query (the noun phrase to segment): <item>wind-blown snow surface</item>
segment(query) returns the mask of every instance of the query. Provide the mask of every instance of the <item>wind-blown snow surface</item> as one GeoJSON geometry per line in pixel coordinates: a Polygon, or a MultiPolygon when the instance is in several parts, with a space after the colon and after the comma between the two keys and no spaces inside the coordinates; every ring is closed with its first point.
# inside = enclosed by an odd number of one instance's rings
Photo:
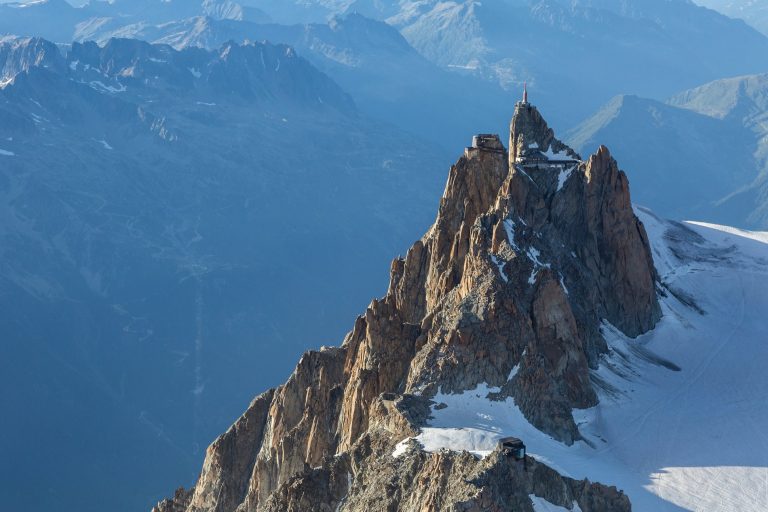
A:
{"type": "MultiPolygon", "coordinates": [[[[484,387],[459,395],[438,395],[434,401],[448,405],[442,410],[433,410],[433,420],[417,439],[428,452],[443,449],[467,450],[482,457],[494,449],[499,436],[513,435],[524,440],[530,454],[573,478],[588,478],[617,486],[628,494],[636,511],[768,511],[768,373],[765,368],[768,350],[768,233],[747,232],[716,225],[664,222],[646,210],[637,209],[651,239],[656,265],[664,285],[663,319],[654,331],[632,341],[607,324],[602,329],[612,351],[592,375],[600,394],[600,405],[588,410],[574,412],[584,439],[569,448],[530,426],[512,400],[496,403],[485,398],[490,390],[484,387]]],[[[398,445],[398,454],[409,448],[408,440],[398,445]]]]}

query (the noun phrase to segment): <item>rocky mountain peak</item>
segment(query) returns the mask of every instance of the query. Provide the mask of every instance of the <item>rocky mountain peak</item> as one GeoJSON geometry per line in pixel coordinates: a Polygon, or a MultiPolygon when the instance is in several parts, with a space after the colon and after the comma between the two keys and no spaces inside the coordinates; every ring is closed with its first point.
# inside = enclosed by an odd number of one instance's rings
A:
{"type": "Polygon", "coordinates": [[[554,131],[550,128],[536,107],[527,101],[527,91],[526,98],[515,105],[514,115],[510,124],[509,152],[510,163],[513,164],[527,158],[581,160],[581,156],[555,137],[554,131]]]}
{"type": "Polygon", "coordinates": [[[130,99],[156,109],[166,101],[175,102],[182,100],[206,103],[212,97],[221,95],[247,102],[259,101],[263,104],[298,103],[311,110],[334,110],[346,115],[356,115],[357,109],[351,97],[327,75],[299,56],[292,46],[262,42],[250,42],[239,44],[230,41],[213,50],[192,47],[179,50],[164,44],[152,44],[134,39],[112,38],[101,45],[91,41],[83,43],[74,42],[64,54],[57,45],[41,38],[0,38],[0,88],[16,81],[17,76],[33,73],[73,84],[84,85],[116,99],[130,99]]]}
{"type": "Polygon", "coordinates": [[[565,491],[551,501],[570,508],[575,500],[585,510],[629,510],[629,502],[622,494],[599,485],[581,484],[582,495],[575,494],[571,484],[544,465],[523,477],[518,466],[496,453],[479,461],[465,453],[448,452],[428,453],[414,448],[393,456],[396,445],[418,436],[442,407],[441,396],[489,388],[482,399],[513,402],[530,424],[569,445],[581,438],[572,410],[596,405],[598,398],[589,375],[607,349],[600,330],[606,321],[632,337],[653,327],[660,316],[655,287],[657,279],[643,225],[633,214],[626,177],[605,147],[584,162],[553,135],[537,108],[519,102],[511,125],[512,157],[495,134],[478,134],[451,169],[435,223],[423,238],[391,266],[391,281],[386,297],[372,302],[339,347],[306,354],[286,384],[259,397],[235,426],[210,447],[203,472],[194,491],[160,504],[158,510],[220,511],[271,510],[446,510],[459,503],[467,510],[507,510],[510,502],[530,509],[530,495],[554,486],[565,491]],[[401,488],[394,490],[379,479],[396,478],[401,488]]]}
{"type": "Polygon", "coordinates": [[[4,41],[0,40],[0,83],[10,81],[17,75],[36,67],[48,68],[53,70],[60,71],[64,68],[64,58],[55,44],[38,37],[8,39],[4,41]]]}

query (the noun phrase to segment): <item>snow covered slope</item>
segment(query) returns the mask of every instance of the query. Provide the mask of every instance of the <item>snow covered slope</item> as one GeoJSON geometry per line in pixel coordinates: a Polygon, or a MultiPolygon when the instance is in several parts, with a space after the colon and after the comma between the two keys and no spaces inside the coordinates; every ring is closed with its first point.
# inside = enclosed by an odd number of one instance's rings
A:
{"type": "MultiPolygon", "coordinates": [[[[447,406],[433,409],[433,420],[417,439],[426,450],[465,449],[482,456],[494,449],[498,437],[511,434],[524,440],[530,453],[571,477],[593,479],[618,486],[629,495],[636,511],[768,511],[768,382],[768,350],[768,232],[747,232],[717,225],[663,221],[648,210],[638,209],[637,213],[647,228],[663,287],[664,318],[655,330],[633,341],[606,324],[603,332],[612,350],[592,376],[602,399],[596,408],[575,412],[584,439],[569,447],[554,441],[527,423],[514,403],[489,401],[487,387],[459,395],[440,395],[434,400],[447,406]]],[[[400,444],[395,456],[414,444],[408,441],[400,444]]]]}

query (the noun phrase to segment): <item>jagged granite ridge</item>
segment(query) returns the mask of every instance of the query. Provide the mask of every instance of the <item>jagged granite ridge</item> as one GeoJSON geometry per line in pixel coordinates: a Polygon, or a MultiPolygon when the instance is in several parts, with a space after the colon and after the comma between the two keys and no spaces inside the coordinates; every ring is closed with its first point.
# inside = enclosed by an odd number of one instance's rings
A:
{"type": "Polygon", "coordinates": [[[395,445],[426,426],[436,393],[459,393],[485,383],[501,390],[494,398],[512,397],[531,424],[569,445],[581,437],[571,411],[598,403],[589,373],[607,349],[599,328],[607,321],[632,337],[652,329],[661,315],[656,296],[657,279],[644,227],[632,211],[627,178],[604,146],[584,163],[572,150],[557,140],[535,108],[524,102],[516,108],[509,137],[516,147],[510,155],[495,136],[480,138],[451,169],[434,226],[403,257],[392,262],[390,287],[385,297],[372,302],[340,347],[306,353],[286,384],[259,397],[235,425],[209,447],[203,471],[193,491],[177,491],[176,498],[159,503],[155,511],[218,512],[284,510],[533,510],[529,495],[534,494],[569,509],[576,503],[585,511],[631,510],[628,498],[614,488],[570,480],[528,457],[528,472],[497,451],[482,461],[467,453],[444,452],[428,454],[414,448],[398,459],[391,456],[395,445]]]}

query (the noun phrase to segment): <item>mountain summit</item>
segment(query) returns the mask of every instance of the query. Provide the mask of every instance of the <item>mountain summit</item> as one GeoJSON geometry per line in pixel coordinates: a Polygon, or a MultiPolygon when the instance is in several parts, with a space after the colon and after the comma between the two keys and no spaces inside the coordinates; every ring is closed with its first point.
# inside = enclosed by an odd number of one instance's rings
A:
{"type": "Polygon", "coordinates": [[[526,86],[523,99],[515,105],[515,112],[510,127],[509,147],[510,167],[517,163],[523,163],[527,161],[557,161],[562,164],[575,163],[581,160],[580,156],[562,142],[555,138],[554,132],[547,124],[535,106],[528,102],[528,94],[526,86]]]}
{"type": "Polygon", "coordinates": [[[393,262],[387,296],[372,302],[340,346],[307,353],[286,383],[257,397],[242,417],[209,447],[203,469],[195,487],[157,505],[155,512],[194,511],[529,510],[540,499],[563,507],[594,511],[629,511],[629,499],[615,488],[567,478],[533,458],[520,461],[495,446],[501,435],[492,431],[479,458],[460,451],[469,431],[431,429],[431,421],[457,397],[496,402],[510,414],[570,446],[582,437],[572,412],[597,405],[598,397],[589,373],[608,349],[600,328],[608,322],[629,337],[652,329],[661,316],[656,294],[657,279],[644,226],[633,213],[626,176],[604,147],[585,161],[556,138],[537,109],[526,101],[518,104],[511,125],[512,150],[508,153],[497,135],[478,135],[450,171],[435,224],[406,254],[393,262]]]}

